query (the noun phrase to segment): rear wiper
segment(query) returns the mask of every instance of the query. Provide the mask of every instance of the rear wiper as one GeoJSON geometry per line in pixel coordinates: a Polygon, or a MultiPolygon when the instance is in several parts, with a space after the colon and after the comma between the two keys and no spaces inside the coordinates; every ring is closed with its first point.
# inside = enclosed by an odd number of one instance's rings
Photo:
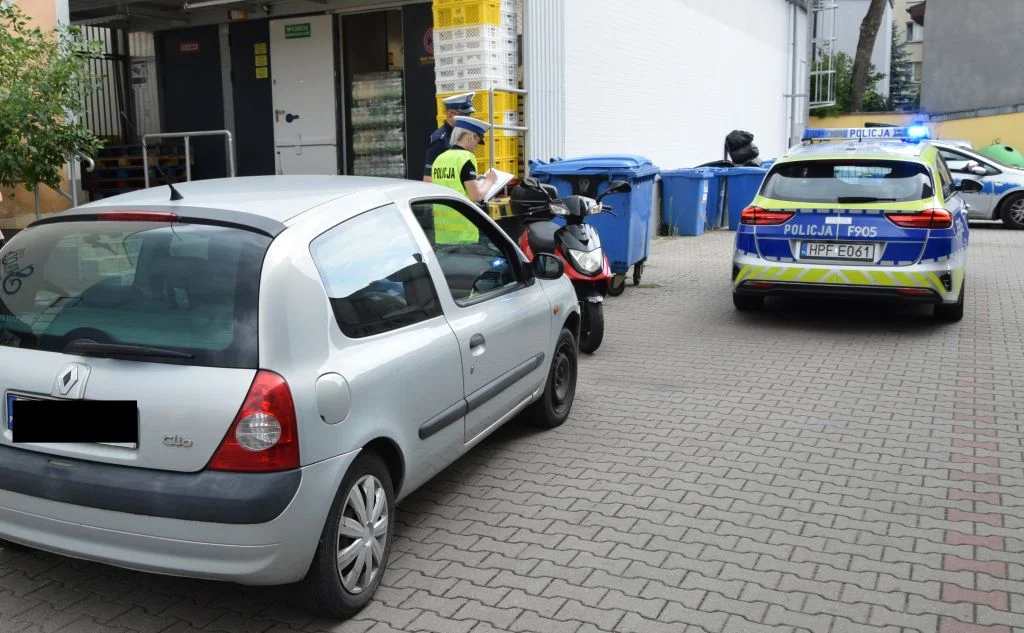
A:
{"type": "Polygon", "coordinates": [[[867,196],[846,196],[846,197],[837,197],[837,203],[843,204],[850,203],[859,203],[882,202],[895,202],[896,198],[886,198],[867,196]]]}
{"type": "Polygon", "coordinates": [[[111,358],[156,358],[179,359],[193,359],[194,355],[183,352],[142,346],[99,343],[87,340],[79,339],[66,346],[63,352],[91,356],[111,358]]]}

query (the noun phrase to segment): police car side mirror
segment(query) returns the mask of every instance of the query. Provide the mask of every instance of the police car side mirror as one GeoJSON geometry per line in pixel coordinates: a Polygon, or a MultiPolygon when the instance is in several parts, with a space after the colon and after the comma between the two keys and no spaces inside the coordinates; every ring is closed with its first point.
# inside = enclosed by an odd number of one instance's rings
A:
{"type": "Polygon", "coordinates": [[[975,180],[963,179],[959,185],[955,185],[955,190],[966,193],[980,193],[983,189],[983,185],[975,180]]]}

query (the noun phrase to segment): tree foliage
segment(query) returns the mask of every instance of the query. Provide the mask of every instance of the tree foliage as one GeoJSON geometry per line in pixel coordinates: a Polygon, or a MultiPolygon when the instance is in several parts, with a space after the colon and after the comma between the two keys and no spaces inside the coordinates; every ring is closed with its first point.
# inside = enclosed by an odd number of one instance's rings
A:
{"type": "Polygon", "coordinates": [[[0,0],[0,186],[11,188],[20,183],[32,191],[41,183],[59,190],[62,169],[74,149],[92,155],[100,148],[101,142],[86,126],[78,122],[85,109],[84,97],[97,87],[99,79],[90,70],[88,60],[102,56],[101,42],[87,41],[79,27],[61,26],[48,33],[33,25],[20,8],[9,0],[0,0]]]}
{"type": "Polygon", "coordinates": [[[895,24],[892,33],[892,50],[890,64],[890,109],[894,111],[913,112],[919,108],[920,96],[919,88],[913,82],[913,68],[904,38],[900,37],[895,24]]]}
{"type": "MultiPolygon", "coordinates": [[[[836,52],[833,59],[835,95],[836,104],[830,107],[812,110],[812,114],[818,116],[835,116],[853,111],[852,80],[853,57],[843,52],[836,52]]],[[[889,110],[889,104],[887,100],[877,89],[878,83],[886,77],[885,73],[878,72],[872,63],[868,70],[864,95],[862,112],[881,112],[889,110]]],[[[812,80],[812,94],[817,94],[814,84],[818,81],[826,81],[825,76],[817,75],[812,80]]],[[[824,61],[820,61],[815,64],[815,70],[823,70],[827,68],[824,61]]],[[[820,94],[826,94],[824,90],[820,94]]]]}

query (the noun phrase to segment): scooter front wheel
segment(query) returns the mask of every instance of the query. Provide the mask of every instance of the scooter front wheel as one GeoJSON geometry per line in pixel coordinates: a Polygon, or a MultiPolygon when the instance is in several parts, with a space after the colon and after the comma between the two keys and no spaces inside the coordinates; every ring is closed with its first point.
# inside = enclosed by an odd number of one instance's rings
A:
{"type": "Polygon", "coordinates": [[[603,305],[600,303],[595,303],[588,301],[584,301],[579,346],[580,351],[587,354],[591,354],[598,349],[602,342],[604,333],[603,305]]]}
{"type": "Polygon", "coordinates": [[[626,278],[625,274],[615,274],[609,282],[609,286],[607,294],[614,297],[620,296],[624,292],[626,283],[626,278]]]}

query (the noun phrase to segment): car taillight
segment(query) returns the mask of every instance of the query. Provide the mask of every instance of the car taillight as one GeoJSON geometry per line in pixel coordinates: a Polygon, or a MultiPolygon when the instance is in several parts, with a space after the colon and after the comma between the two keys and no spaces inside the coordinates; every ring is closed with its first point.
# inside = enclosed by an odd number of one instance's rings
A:
{"type": "Polygon", "coordinates": [[[885,215],[889,220],[898,226],[905,228],[924,229],[943,229],[952,227],[952,215],[944,209],[930,209],[917,213],[894,213],[885,215]]]}
{"type": "Polygon", "coordinates": [[[759,207],[751,206],[742,211],[740,220],[741,224],[754,225],[779,225],[785,223],[795,215],[795,212],[789,211],[783,211],[769,210],[759,207]]]}
{"type": "Polygon", "coordinates": [[[165,222],[177,222],[177,215],[172,212],[127,211],[109,211],[96,213],[99,220],[118,221],[142,221],[165,222]]]}
{"type": "Polygon", "coordinates": [[[280,375],[266,370],[260,370],[254,379],[239,411],[208,466],[210,470],[242,472],[268,472],[292,469],[299,467],[299,451],[297,425],[294,403],[288,385],[280,375]]]}

